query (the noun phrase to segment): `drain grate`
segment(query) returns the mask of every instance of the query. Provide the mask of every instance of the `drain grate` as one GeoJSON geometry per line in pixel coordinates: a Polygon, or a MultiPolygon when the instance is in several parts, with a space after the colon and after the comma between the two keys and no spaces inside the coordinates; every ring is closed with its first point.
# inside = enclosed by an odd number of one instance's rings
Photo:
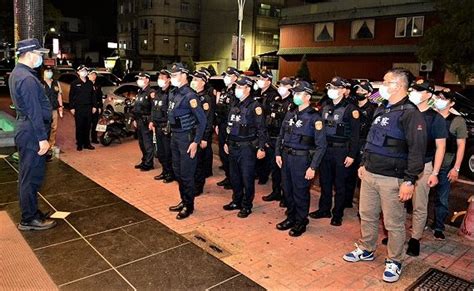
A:
{"type": "Polygon", "coordinates": [[[442,271],[432,268],[431,268],[421,276],[411,285],[405,290],[414,290],[474,290],[474,283],[471,283],[463,279],[442,271]]]}
{"type": "Polygon", "coordinates": [[[197,231],[194,231],[184,234],[184,236],[198,246],[203,249],[210,254],[220,259],[224,258],[231,255],[231,253],[220,246],[211,240],[203,234],[197,231]]]}

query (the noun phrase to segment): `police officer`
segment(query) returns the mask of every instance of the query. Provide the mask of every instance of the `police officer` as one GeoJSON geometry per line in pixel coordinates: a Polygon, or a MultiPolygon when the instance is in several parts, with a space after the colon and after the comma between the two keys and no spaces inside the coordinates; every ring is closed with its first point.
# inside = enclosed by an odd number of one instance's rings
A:
{"type": "MultiPolygon", "coordinates": [[[[262,70],[262,72],[257,75],[258,79],[256,83],[258,89],[255,93],[255,99],[261,103],[263,107],[266,118],[270,117],[272,107],[275,103],[275,99],[280,99],[278,92],[272,85],[273,76],[270,70],[262,70]]],[[[263,159],[257,161],[256,172],[258,180],[258,184],[262,185],[267,183],[269,176],[272,171],[272,165],[274,162],[274,154],[268,155],[263,159]]],[[[268,127],[270,120],[266,119],[266,126],[268,127]]],[[[276,142],[276,136],[278,135],[278,132],[273,134],[275,138],[274,139],[276,142]]],[[[280,118],[283,119],[284,115],[280,118]]]]}
{"type": "Polygon", "coordinates": [[[170,207],[168,210],[178,212],[176,219],[182,219],[186,218],[193,213],[194,209],[195,185],[195,175],[197,163],[197,159],[196,155],[198,147],[201,143],[206,127],[206,116],[204,111],[200,104],[199,98],[196,93],[192,90],[188,84],[187,76],[189,72],[180,62],[173,65],[171,72],[171,83],[175,88],[170,92],[169,99],[168,120],[172,131],[171,142],[173,171],[178,182],[180,191],[181,201],[178,205],[170,207]]]}
{"type": "Polygon", "coordinates": [[[137,131],[138,138],[140,149],[142,153],[142,158],[140,163],[134,166],[136,169],[140,169],[142,171],[149,171],[155,168],[153,161],[154,156],[153,151],[153,132],[149,129],[149,124],[151,121],[151,116],[152,102],[154,90],[150,87],[150,75],[144,72],[142,72],[137,75],[137,84],[139,88],[135,101],[133,109],[134,120],[133,124],[137,131]]]}
{"type": "Polygon", "coordinates": [[[276,163],[282,170],[284,192],[288,207],[287,218],[276,226],[278,230],[287,230],[291,228],[289,235],[294,237],[299,236],[306,231],[306,227],[309,222],[307,218],[310,204],[310,192],[311,182],[320,163],[326,149],[327,142],[322,119],[320,114],[316,110],[310,106],[311,95],[313,91],[310,84],[305,81],[300,81],[293,90],[294,94],[293,101],[297,108],[287,113],[284,120],[276,145],[276,163]]]}
{"type": "Polygon", "coordinates": [[[343,256],[343,259],[349,262],[368,261],[374,260],[374,254],[376,247],[381,212],[383,212],[383,221],[389,236],[387,248],[388,253],[383,274],[383,280],[387,282],[397,282],[402,270],[403,252],[405,240],[405,215],[404,202],[410,199],[413,195],[415,181],[423,170],[426,147],[426,127],[422,113],[408,100],[407,91],[409,84],[409,72],[404,69],[395,68],[390,70],[385,74],[383,84],[379,90],[381,97],[386,100],[383,104],[376,109],[359,170],[359,176],[362,180],[359,207],[361,222],[361,234],[360,245],[353,251],[343,256]]]}
{"type": "Polygon", "coordinates": [[[95,101],[96,101],[94,105],[92,106],[96,108],[96,112],[92,115],[91,136],[91,142],[96,144],[100,143],[99,142],[97,138],[97,133],[96,129],[98,121],[103,109],[103,95],[101,86],[97,82],[97,71],[93,70],[91,70],[88,75],[89,80],[92,82],[93,86],[93,90],[95,97],[95,101]]]}
{"type": "Polygon", "coordinates": [[[224,145],[227,139],[227,120],[232,102],[235,100],[234,92],[235,90],[235,82],[240,75],[237,69],[233,67],[228,67],[226,71],[222,75],[224,76],[223,80],[226,87],[220,92],[217,92],[216,101],[216,115],[215,119],[216,129],[218,135],[219,149],[219,155],[225,175],[224,180],[218,182],[217,185],[222,186],[226,189],[232,189],[231,184],[229,178],[229,160],[228,154],[225,153],[224,149],[224,145]]]}
{"type": "Polygon", "coordinates": [[[211,96],[209,90],[206,90],[206,84],[210,73],[204,69],[194,72],[192,81],[190,86],[198,94],[200,103],[206,115],[207,123],[205,131],[197,152],[197,166],[195,179],[196,189],[196,197],[203,193],[203,189],[205,184],[206,174],[206,159],[212,157],[212,138],[215,104],[215,100],[214,96],[211,96]]]}
{"type": "Polygon", "coordinates": [[[278,92],[279,96],[273,97],[273,100],[269,101],[269,110],[266,116],[266,125],[269,137],[269,142],[266,148],[266,155],[265,159],[268,159],[271,164],[272,184],[272,192],[261,198],[265,201],[281,201],[279,205],[284,206],[284,201],[282,198],[282,184],[280,167],[276,163],[275,156],[277,136],[279,136],[281,127],[286,114],[289,108],[293,103],[292,88],[294,84],[294,81],[288,77],[284,77],[279,82],[278,92]]]}
{"type": "Polygon", "coordinates": [[[94,106],[96,103],[96,94],[95,96],[92,82],[87,78],[88,72],[88,68],[81,64],[77,69],[77,71],[79,78],[71,83],[69,97],[70,95],[70,112],[75,116],[76,132],[76,142],[78,151],[82,151],[83,148],[91,150],[95,149],[90,142],[90,131],[92,119],[92,115],[98,110],[94,106]]]}
{"type": "Polygon", "coordinates": [[[351,85],[348,81],[340,77],[334,77],[330,83],[325,85],[328,90],[327,94],[330,99],[322,109],[322,115],[325,125],[325,129],[328,146],[322,161],[320,171],[320,175],[321,195],[319,203],[319,208],[317,211],[310,213],[310,217],[317,219],[324,218],[330,218],[332,205],[333,187],[335,187],[334,207],[332,211],[331,225],[336,226],[340,226],[342,222],[345,198],[345,180],[347,176],[348,169],[353,163],[359,149],[359,145],[360,115],[358,109],[345,98],[344,94],[351,85]]]}
{"type": "Polygon", "coordinates": [[[446,146],[446,140],[448,133],[446,126],[446,122],[442,115],[430,107],[434,100],[432,98],[435,92],[434,82],[421,78],[410,85],[409,92],[409,100],[416,105],[424,117],[426,125],[427,137],[427,146],[424,161],[424,169],[415,186],[415,191],[412,198],[413,207],[412,220],[411,238],[408,243],[407,254],[411,256],[418,256],[420,251],[420,243],[427,220],[429,196],[430,188],[435,187],[438,183],[438,176],[444,157],[446,146]]]}
{"type": "Polygon", "coordinates": [[[345,202],[344,203],[345,208],[353,208],[353,199],[355,190],[358,180],[357,170],[358,170],[361,158],[361,155],[365,146],[367,136],[373,117],[374,112],[377,106],[368,100],[373,91],[373,88],[370,82],[366,81],[359,81],[353,88],[355,92],[354,97],[353,97],[360,112],[360,121],[359,144],[359,150],[356,154],[356,157],[353,164],[349,167],[346,182],[345,202]]]}
{"type": "Polygon", "coordinates": [[[149,125],[149,129],[153,131],[155,135],[156,149],[156,154],[162,168],[162,172],[153,178],[156,180],[163,180],[164,183],[169,183],[174,181],[174,175],[172,167],[171,145],[171,131],[168,125],[168,116],[167,112],[168,110],[169,96],[171,87],[170,71],[163,69],[158,74],[158,85],[159,89],[154,93],[150,93],[155,97],[152,101],[152,108],[151,115],[152,121],[149,125]]]}
{"type": "Polygon", "coordinates": [[[35,69],[41,66],[43,60],[42,56],[50,51],[41,47],[37,39],[26,39],[18,42],[16,46],[16,53],[18,57],[18,62],[11,74],[9,80],[10,95],[17,111],[15,143],[19,152],[19,197],[21,212],[21,220],[18,226],[19,230],[42,230],[49,229],[55,226],[56,222],[50,219],[46,219],[44,214],[38,209],[37,192],[41,186],[44,179],[46,159],[45,155],[49,148],[48,135],[51,119],[51,106],[50,102],[44,93],[44,89],[37,76],[35,69]]]}
{"type": "Polygon", "coordinates": [[[43,79],[42,81],[44,88],[45,93],[49,100],[52,108],[52,117],[51,126],[50,130],[49,137],[50,150],[48,152],[47,157],[48,161],[52,156],[51,149],[55,146],[56,140],[56,135],[59,117],[63,118],[63,109],[62,92],[60,87],[57,81],[53,79],[53,72],[51,67],[46,67],[43,73],[43,79]]]}
{"type": "Polygon", "coordinates": [[[224,150],[229,154],[230,176],[233,192],[232,201],[228,204],[223,206],[224,210],[229,211],[239,209],[238,217],[245,218],[251,214],[252,205],[255,194],[255,165],[257,159],[263,159],[265,156],[265,145],[268,141],[263,111],[262,107],[259,102],[255,101],[251,95],[251,90],[253,83],[249,77],[241,76],[236,82],[235,96],[239,101],[234,102],[229,114],[228,123],[228,136],[224,150]]]}

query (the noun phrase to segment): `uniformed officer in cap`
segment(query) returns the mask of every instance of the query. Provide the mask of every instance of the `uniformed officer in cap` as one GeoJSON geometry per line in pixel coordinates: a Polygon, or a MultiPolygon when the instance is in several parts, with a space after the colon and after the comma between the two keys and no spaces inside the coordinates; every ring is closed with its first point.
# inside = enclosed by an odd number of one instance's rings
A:
{"type": "Polygon", "coordinates": [[[321,116],[315,109],[310,106],[311,95],[313,92],[309,83],[305,81],[300,81],[292,90],[294,93],[293,102],[297,107],[286,114],[276,145],[276,157],[275,161],[282,171],[284,192],[288,210],[287,218],[276,226],[278,230],[286,230],[290,229],[289,236],[299,236],[306,231],[306,227],[309,222],[307,218],[310,205],[310,192],[311,182],[320,163],[326,149],[326,136],[324,132],[324,126],[321,116]]]}
{"type": "Polygon", "coordinates": [[[91,142],[97,144],[99,143],[97,136],[97,134],[96,127],[103,109],[103,95],[101,86],[97,81],[97,74],[98,74],[96,70],[93,70],[89,71],[88,76],[89,80],[93,83],[93,90],[95,95],[95,99],[96,103],[92,105],[96,108],[96,112],[92,115],[91,130],[91,142]]]}
{"type": "Polygon", "coordinates": [[[153,160],[154,156],[153,151],[153,133],[148,124],[152,121],[151,115],[154,90],[150,87],[150,75],[144,72],[142,72],[137,75],[137,84],[140,89],[138,90],[133,109],[133,113],[134,119],[133,124],[136,129],[140,148],[142,155],[141,162],[134,167],[139,170],[143,171],[148,171],[154,169],[154,165],[153,160]]]}
{"type": "Polygon", "coordinates": [[[152,109],[151,113],[152,121],[149,125],[150,130],[154,131],[156,146],[156,155],[162,167],[162,172],[153,178],[156,180],[163,180],[164,183],[169,183],[174,181],[174,175],[172,167],[171,142],[171,130],[168,125],[168,112],[169,95],[172,88],[171,83],[170,72],[163,68],[158,74],[158,79],[157,81],[159,89],[155,93],[151,93],[154,98],[152,101],[152,109]]]}
{"type": "Polygon", "coordinates": [[[255,165],[257,159],[263,159],[265,156],[265,145],[268,141],[263,111],[262,107],[259,102],[255,101],[251,95],[251,90],[253,83],[251,79],[245,76],[240,76],[236,83],[235,95],[238,100],[233,105],[230,111],[228,119],[228,136],[224,150],[229,154],[230,176],[233,192],[232,201],[223,207],[227,211],[239,209],[238,217],[245,218],[251,214],[255,192],[255,165]]]}
{"type": "Polygon", "coordinates": [[[331,221],[331,225],[336,226],[340,226],[342,222],[345,198],[345,180],[348,172],[348,168],[352,165],[359,149],[360,114],[358,109],[345,98],[344,94],[351,84],[348,81],[340,77],[334,77],[330,83],[325,85],[328,90],[327,94],[330,99],[322,109],[322,115],[325,125],[326,138],[328,143],[326,152],[321,163],[320,174],[321,195],[319,203],[319,208],[317,211],[310,213],[310,217],[316,219],[332,217],[331,221]],[[334,207],[331,214],[333,191],[333,187],[335,187],[334,207]]]}
{"type": "Polygon", "coordinates": [[[193,213],[194,209],[195,185],[195,175],[197,163],[197,159],[196,155],[198,147],[201,143],[206,127],[206,116],[197,95],[190,87],[188,83],[187,76],[190,72],[180,62],[173,65],[171,72],[171,83],[175,88],[170,92],[169,99],[168,119],[172,133],[171,142],[173,171],[178,182],[181,199],[181,201],[178,205],[170,207],[169,210],[178,212],[176,219],[184,219],[193,213]]]}
{"type": "Polygon", "coordinates": [[[426,125],[422,113],[408,100],[407,91],[409,84],[409,72],[404,69],[395,68],[390,70],[385,74],[383,84],[379,90],[381,97],[386,100],[376,109],[359,170],[359,176],[362,180],[359,207],[361,222],[361,237],[355,250],[343,256],[343,259],[349,262],[370,261],[375,259],[374,255],[377,244],[381,212],[383,212],[383,223],[388,232],[387,257],[385,261],[385,269],[383,273],[383,280],[387,282],[398,282],[401,273],[406,232],[405,224],[406,218],[404,203],[412,197],[414,190],[414,186],[419,174],[423,171],[424,163],[423,159],[426,151],[426,125]]]}
{"type": "Polygon", "coordinates": [[[375,103],[370,102],[369,98],[373,91],[373,87],[369,81],[360,81],[355,84],[354,87],[355,94],[353,95],[354,101],[360,112],[360,121],[359,144],[359,149],[354,160],[354,163],[349,167],[346,180],[346,186],[344,208],[353,208],[353,203],[354,193],[357,185],[358,179],[357,171],[359,167],[362,153],[365,146],[367,136],[373,117],[374,112],[377,106],[375,103]]]}
{"type": "Polygon", "coordinates": [[[272,97],[273,99],[268,102],[268,111],[266,117],[265,116],[267,130],[269,137],[269,142],[266,148],[266,158],[270,162],[272,179],[272,192],[261,198],[265,201],[281,201],[279,206],[284,206],[284,201],[282,198],[282,181],[280,168],[276,163],[275,157],[276,143],[278,137],[286,114],[289,108],[293,103],[292,88],[294,84],[293,80],[287,77],[283,77],[278,83],[278,96],[272,97]]]}
{"type": "Polygon", "coordinates": [[[84,148],[94,151],[95,147],[91,145],[90,138],[90,133],[92,121],[92,115],[96,113],[97,109],[95,106],[96,102],[96,96],[94,93],[93,83],[87,78],[89,69],[85,65],[80,65],[76,70],[79,77],[78,79],[73,81],[70,86],[69,100],[70,112],[75,116],[76,132],[76,138],[77,150],[80,151],[84,148]]]}
{"type": "Polygon", "coordinates": [[[206,89],[206,84],[210,75],[208,71],[204,69],[202,69],[193,73],[193,79],[191,83],[191,88],[197,93],[201,105],[206,115],[207,121],[207,125],[201,142],[198,148],[197,155],[198,160],[195,179],[196,189],[196,196],[202,194],[205,183],[206,177],[207,166],[206,162],[207,158],[212,160],[212,139],[215,105],[215,97],[211,95],[209,90],[206,89]]]}
{"type": "Polygon", "coordinates": [[[50,150],[48,152],[47,156],[47,160],[50,160],[52,157],[52,149],[55,145],[56,141],[56,137],[58,122],[59,117],[63,118],[63,109],[62,92],[60,87],[58,81],[53,79],[53,74],[52,67],[47,66],[44,70],[43,75],[42,85],[43,83],[45,93],[49,100],[52,108],[52,119],[49,137],[50,150]]]}
{"type": "Polygon", "coordinates": [[[226,189],[231,189],[231,184],[229,178],[229,159],[228,154],[225,153],[224,149],[224,145],[227,139],[227,120],[232,102],[234,102],[235,98],[234,92],[235,90],[235,82],[240,75],[237,69],[233,67],[228,67],[226,71],[222,75],[224,76],[223,81],[224,81],[225,87],[221,92],[217,92],[216,101],[215,121],[217,134],[218,134],[219,150],[219,155],[225,175],[224,180],[218,182],[217,185],[222,186],[226,189]]]}
{"type": "Polygon", "coordinates": [[[51,105],[38,78],[35,69],[41,66],[43,59],[43,55],[50,51],[42,48],[37,39],[20,40],[16,45],[16,53],[18,57],[18,62],[11,74],[9,80],[10,95],[17,112],[16,125],[15,143],[19,153],[19,199],[21,211],[21,220],[18,226],[19,230],[42,230],[49,229],[55,226],[56,222],[50,219],[46,219],[44,215],[38,208],[37,193],[42,184],[44,179],[46,159],[45,155],[49,149],[48,136],[51,120],[51,105]]]}

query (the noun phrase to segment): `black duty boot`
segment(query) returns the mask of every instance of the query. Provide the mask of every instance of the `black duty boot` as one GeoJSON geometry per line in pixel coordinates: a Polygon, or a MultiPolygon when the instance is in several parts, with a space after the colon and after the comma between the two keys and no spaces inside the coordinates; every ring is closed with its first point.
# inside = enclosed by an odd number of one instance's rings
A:
{"type": "Polygon", "coordinates": [[[267,195],[262,197],[262,200],[265,201],[269,202],[272,201],[280,201],[282,199],[281,192],[276,190],[267,195]]]}
{"type": "Polygon", "coordinates": [[[412,238],[411,238],[408,243],[408,246],[406,254],[407,254],[411,256],[419,256],[420,250],[420,244],[419,240],[412,238]]]}

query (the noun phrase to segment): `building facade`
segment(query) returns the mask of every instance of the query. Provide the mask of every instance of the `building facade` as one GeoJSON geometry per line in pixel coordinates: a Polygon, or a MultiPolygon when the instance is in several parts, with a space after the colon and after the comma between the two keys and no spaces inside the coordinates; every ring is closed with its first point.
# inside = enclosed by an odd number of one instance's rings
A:
{"type": "Polygon", "coordinates": [[[200,0],[118,0],[118,8],[117,27],[118,33],[118,48],[122,57],[137,57],[141,62],[142,69],[155,69],[159,66],[176,61],[185,61],[191,59],[196,60],[199,56],[200,6],[200,0]]]}
{"type": "Polygon", "coordinates": [[[443,76],[438,64],[434,63],[433,72],[425,72],[430,70],[430,64],[420,64],[416,57],[417,44],[424,35],[425,30],[436,23],[433,2],[429,1],[411,0],[400,1],[392,0],[383,1],[373,0],[349,1],[340,0],[283,9],[280,24],[280,47],[278,52],[279,60],[280,76],[294,76],[300,65],[303,56],[306,56],[312,79],[321,85],[329,81],[333,76],[337,75],[349,78],[361,78],[377,81],[382,79],[385,71],[393,67],[404,67],[410,70],[415,76],[429,74],[429,77],[441,81],[443,76]]]}

